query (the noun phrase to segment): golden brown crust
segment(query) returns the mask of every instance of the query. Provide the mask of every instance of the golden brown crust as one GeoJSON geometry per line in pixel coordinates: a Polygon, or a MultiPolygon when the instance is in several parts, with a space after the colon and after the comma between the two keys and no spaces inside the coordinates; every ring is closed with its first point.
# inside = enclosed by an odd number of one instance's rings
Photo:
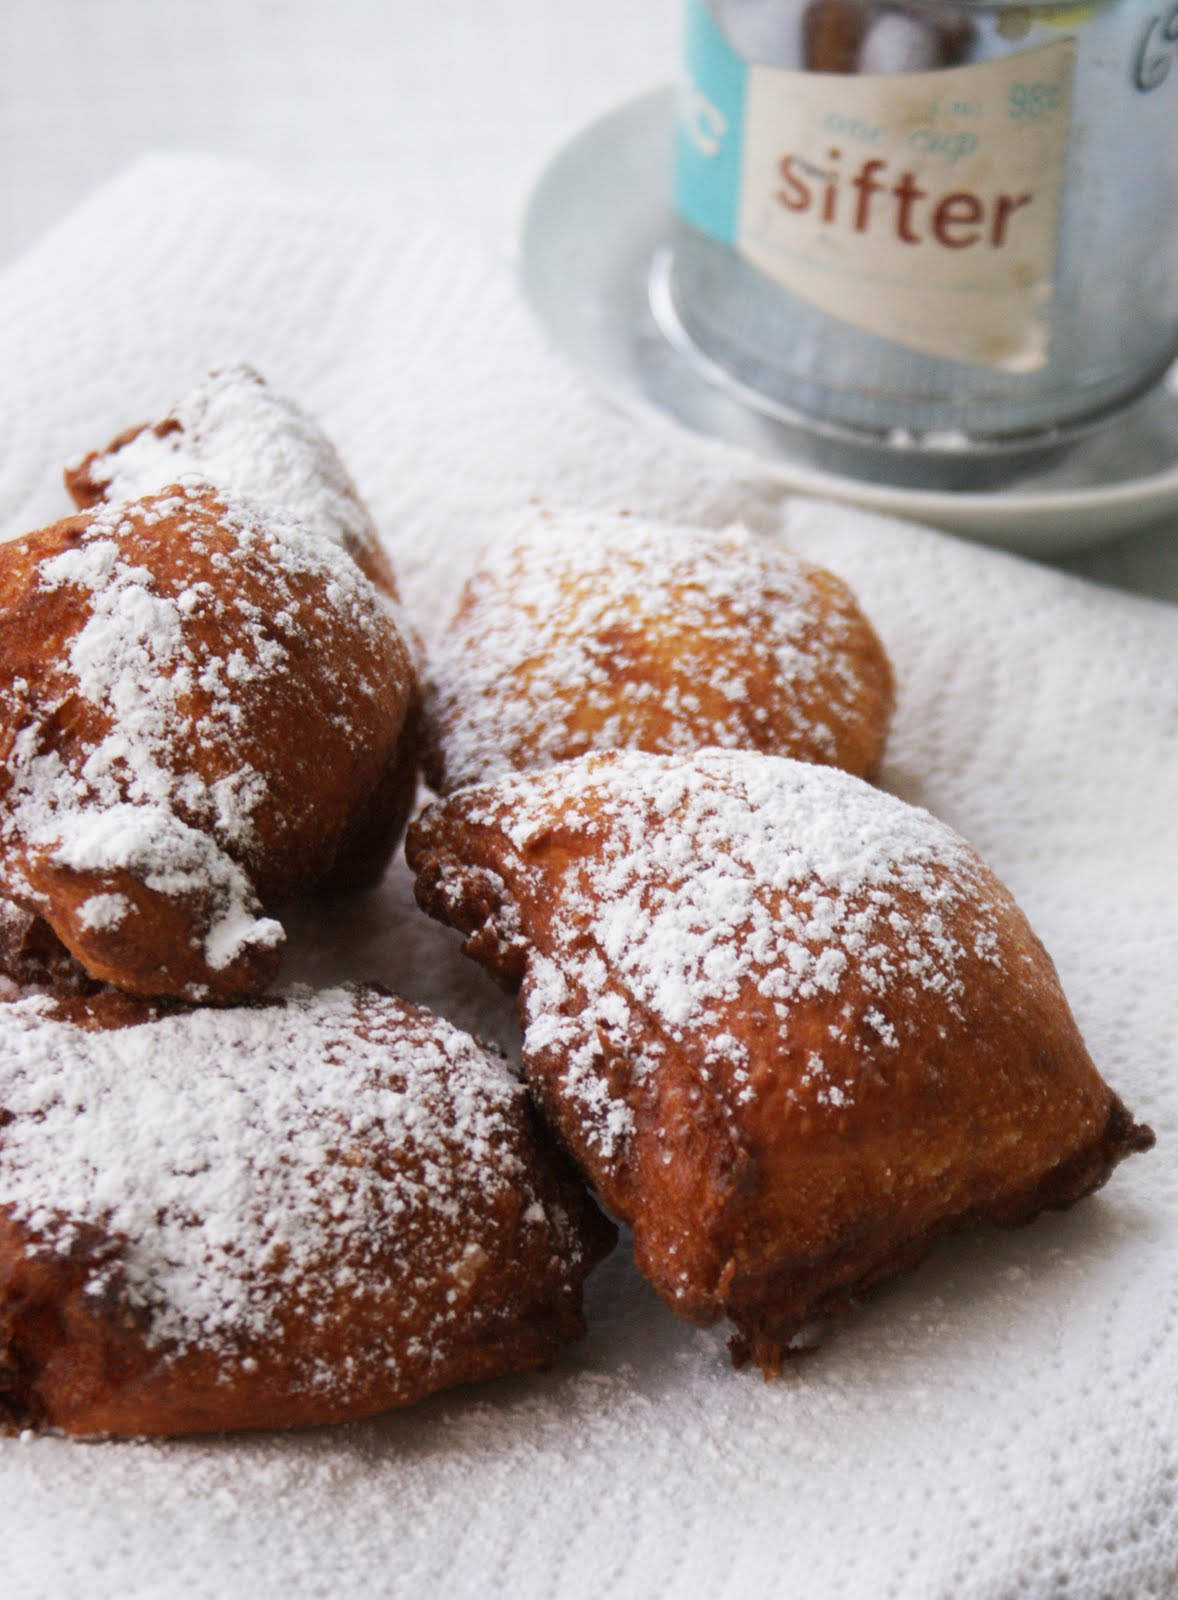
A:
{"type": "Polygon", "coordinates": [[[388,1341],[388,1304],[339,1324],[331,1341],[306,1323],[291,1321],[281,1337],[299,1356],[287,1361],[269,1351],[252,1372],[238,1367],[230,1379],[221,1360],[197,1351],[165,1362],[147,1349],[133,1327],[96,1313],[80,1287],[88,1264],[84,1259],[67,1268],[28,1256],[22,1235],[0,1217],[0,1299],[8,1309],[0,1321],[0,1417],[14,1428],[58,1429],[79,1438],[171,1436],[298,1427],[354,1420],[416,1402],[443,1389],[549,1366],[562,1348],[585,1332],[578,1296],[530,1303],[522,1282],[513,1296],[504,1283],[506,1306],[499,1326],[488,1319],[473,1342],[432,1363],[420,1361],[393,1380],[373,1376],[341,1398],[307,1392],[302,1375],[303,1357],[347,1363],[354,1340],[368,1348],[378,1338],[388,1341]]]}
{"type": "Polygon", "coordinates": [[[1104,1084],[1084,1048],[1049,958],[1009,895],[962,841],[928,817],[839,774],[746,755],[713,752],[679,763],[635,756],[588,758],[561,769],[466,790],[430,810],[411,828],[407,849],[424,909],[468,933],[467,950],[508,984],[521,981],[525,1069],[544,1113],[612,1212],[633,1225],[637,1263],[678,1313],[704,1324],[726,1314],[739,1328],[738,1348],[770,1370],[801,1326],[919,1258],[942,1232],[975,1220],[1021,1223],[1047,1207],[1068,1205],[1101,1184],[1121,1157],[1152,1144],[1104,1084]]]}
{"type": "MultiPolygon", "coordinates": [[[[51,1152],[37,1153],[28,1112],[0,1114],[0,1415],[13,1427],[53,1427],[78,1436],[175,1434],[294,1426],[367,1416],[455,1384],[543,1366],[584,1330],[580,1284],[615,1236],[544,1138],[518,1088],[463,1035],[421,1010],[369,989],[354,991],[355,1011],[341,1022],[319,1015],[344,992],[251,1008],[252,1021],[233,1011],[191,1013],[113,993],[73,1000],[31,1021],[57,1029],[67,1053],[87,1060],[78,1035],[125,1029],[147,1090],[137,1161],[152,1166],[153,1115],[164,1074],[143,1067],[142,1035],[170,1050],[195,1016],[204,1030],[190,1048],[208,1054],[209,1028],[264,1051],[266,1061],[209,1060],[221,1081],[237,1084],[205,1164],[242,1192],[231,1206],[196,1173],[190,1195],[164,1161],[159,1170],[161,1227],[171,1218],[166,1271],[154,1280],[151,1237],[129,1238],[69,1209],[59,1224],[29,1223],[29,1164],[37,1158],[48,1186],[37,1214],[85,1193],[69,1153],[56,1176],[51,1152]],[[249,1126],[233,1127],[252,1073],[271,1071],[278,1056],[280,1071],[308,1074],[307,1102],[251,1149],[249,1126]],[[323,1155],[305,1189],[270,1187],[281,1166],[283,1137],[323,1155]],[[275,1236],[291,1241],[247,1262],[243,1283],[231,1249],[250,1252],[266,1208],[294,1208],[275,1236]],[[317,1021],[320,1055],[282,1057],[283,1036],[317,1021]],[[348,1056],[375,1043],[388,1048],[388,1068],[350,1069],[348,1056]],[[178,1196],[187,1235],[208,1240],[208,1265],[188,1246],[175,1247],[178,1196]],[[353,1129],[351,1147],[336,1148],[329,1084],[339,1078],[338,1128],[353,1129]],[[423,1074],[404,1047],[448,1059],[454,1088],[433,1064],[423,1074]],[[227,1254],[222,1233],[236,1215],[240,1232],[227,1254]],[[258,1205],[241,1178],[243,1159],[254,1173],[258,1205]],[[240,1322],[225,1321],[221,1302],[235,1308],[241,1298],[240,1322]],[[215,1218],[201,1212],[202,1196],[221,1208],[215,1218]],[[273,1021],[272,1035],[258,1037],[258,1018],[273,1021]],[[375,1107],[384,1120],[356,1122],[375,1107]]],[[[26,1002],[10,1007],[0,1066],[10,1104],[22,1095],[12,1030],[26,1002]]],[[[97,1120],[84,1102],[75,1117],[97,1120]]]]}
{"type": "Polygon", "coordinates": [[[228,955],[209,946],[218,925],[232,942],[234,917],[248,929],[259,913],[325,881],[377,876],[403,822],[416,765],[415,740],[402,737],[416,693],[409,647],[376,593],[344,553],[240,517],[209,490],[176,491],[79,515],[0,546],[0,890],[25,911],[40,917],[90,976],[136,992],[232,998],[265,987],[278,960],[278,937],[246,937],[228,955]],[[111,839],[127,820],[137,837],[111,839]]]}
{"type": "Polygon", "coordinates": [[[415,684],[398,739],[385,768],[343,842],[329,873],[320,881],[322,889],[346,891],[364,889],[379,881],[412,813],[418,793],[420,773],[420,698],[415,684]]]}
{"type": "Polygon", "coordinates": [[[439,794],[515,771],[536,770],[593,750],[627,748],[667,754],[712,746],[748,749],[841,767],[864,777],[873,774],[880,761],[894,700],[893,674],[883,646],[843,581],[740,527],[719,531],[657,526],[630,518],[544,518],[495,549],[469,581],[431,663],[426,707],[424,764],[427,781],[439,794]]]}
{"type": "Polygon", "coordinates": [[[787,1342],[783,1333],[800,1329],[807,1321],[852,1310],[857,1300],[874,1286],[919,1264],[941,1237],[986,1222],[1008,1227],[1026,1226],[1045,1211],[1066,1209],[1104,1185],[1114,1168],[1130,1154],[1147,1152],[1155,1142],[1151,1129],[1135,1123],[1121,1101],[1110,1092],[1103,1121],[1087,1125],[1082,1142],[1037,1177],[1020,1179],[1020,1158],[1007,1152],[1004,1162],[975,1183],[973,1204],[962,1191],[950,1215],[932,1215],[924,1232],[915,1238],[905,1236],[906,1215],[865,1228],[855,1237],[853,1249],[838,1251],[811,1265],[801,1298],[791,1269],[733,1278],[725,1311],[738,1330],[729,1343],[736,1364],[752,1361],[770,1376],[779,1369],[787,1342]]]}

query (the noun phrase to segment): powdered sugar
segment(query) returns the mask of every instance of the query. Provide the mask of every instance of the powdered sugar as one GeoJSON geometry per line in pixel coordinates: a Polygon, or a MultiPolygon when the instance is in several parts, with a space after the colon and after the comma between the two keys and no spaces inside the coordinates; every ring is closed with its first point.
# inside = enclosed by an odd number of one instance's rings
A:
{"type": "MultiPolygon", "coordinates": [[[[751,1084],[749,1050],[741,1040],[741,1017],[771,1015],[784,1034],[794,1008],[854,991],[869,1041],[853,1026],[851,1010],[833,1027],[831,1061],[846,1063],[867,1048],[889,1052],[901,1047],[894,1019],[898,1006],[939,994],[948,1014],[960,1015],[962,958],[998,961],[993,897],[1003,894],[971,849],[935,818],[836,770],[744,752],[708,751],[689,758],[624,753],[590,757],[466,791],[424,818],[424,839],[446,836],[448,814],[464,827],[495,829],[510,841],[510,865],[499,864],[516,902],[524,902],[523,929],[542,927],[524,980],[525,1059],[556,1050],[567,1059],[563,1080],[604,1156],[616,1152],[632,1121],[624,1092],[610,1092],[601,1070],[604,1039],[628,1064],[628,1083],[641,1083],[664,1052],[685,1039],[704,1066],[723,1064],[738,1089],[751,1084]],[[546,862],[554,839],[562,865],[555,881],[546,862]]],[[[460,859],[446,859],[447,893],[463,894],[465,873],[460,859]]],[[[828,1078],[826,1104],[848,1104],[854,1083],[828,1078]]],[[[807,1070],[818,1078],[828,1070],[816,1052],[807,1070]]]]}
{"type": "Polygon", "coordinates": [[[166,423],[144,429],[116,449],[89,460],[86,475],[109,502],[127,501],[160,494],[175,484],[202,484],[279,511],[315,538],[335,542],[355,557],[378,544],[375,527],[334,448],[315,422],[291,401],[275,393],[248,367],[235,364],[212,373],[175,407],[166,423]]]}
{"type": "Polygon", "coordinates": [[[737,525],[720,532],[620,517],[538,514],[497,541],[467,585],[461,608],[432,655],[427,710],[446,790],[596,749],[638,747],[669,752],[706,745],[765,748],[810,759],[837,760],[837,728],[854,711],[863,691],[862,668],[850,651],[864,627],[851,598],[839,585],[820,598],[811,566],[737,525]]]}
{"type": "MultiPolygon", "coordinates": [[[[406,1274],[406,1293],[453,1270],[460,1284],[487,1240],[488,1218],[505,1187],[522,1193],[525,1227],[561,1230],[566,1221],[541,1203],[520,1153],[521,1087],[504,1066],[469,1037],[430,1013],[372,990],[292,991],[281,1004],[169,1014],[110,1032],[66,1022],[46,997],[25,998],[4,1008],[0,1038],[0,1106],[11,1119],[3,1129],[0,1202],[31,1231],[38,1249],[66,1254],[83,1224],[100,1230],[112,1247],[95,1255],[87,1294],[115,1294],[145,1317],[148,1341],[182,1350],[195,1344],[231,1355],[241,1341],[264,1341],[278,1332],[282,1307],[326,1301],[344,1285],[355,1298],[382,1291],[396,1273],[406,1274]]],[[[347,1373],[324,1370],[307,1375],[316,1384],[346,1383],[347,1373]]]]}
{"type": "Polygon", "coordinates": [[[126,896],[119,894],[97,894],[89,897],[78,909],[79,924],[85,929],[111,929],[120,925],[131,909],[131,903],[126,896]]]}

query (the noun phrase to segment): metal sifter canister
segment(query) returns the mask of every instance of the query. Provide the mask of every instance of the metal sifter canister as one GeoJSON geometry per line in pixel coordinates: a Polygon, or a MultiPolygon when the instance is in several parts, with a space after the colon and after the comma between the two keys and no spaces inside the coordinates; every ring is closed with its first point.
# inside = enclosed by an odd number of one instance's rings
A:
{"type": "Polygon", "coordinates": [[[1109,415],[1156,382],[1178,353],[1178,3],[1121,0],[1078,6],[930,0],[687,0],[684,75],[677,101],[674,235],[655,294],[664,331],[718,382],[769,414],[806,417],[823,427],[914,449],[1065,438],[1109,415]]]}

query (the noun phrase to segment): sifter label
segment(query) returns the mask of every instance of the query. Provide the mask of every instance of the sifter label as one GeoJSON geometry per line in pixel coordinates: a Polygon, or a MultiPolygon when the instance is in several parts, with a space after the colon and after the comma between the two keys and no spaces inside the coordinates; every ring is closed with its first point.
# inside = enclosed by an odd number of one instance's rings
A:
{"type": "Polygon", "coordinates": [[[748,63],[734,50],[703,0],[688,0],[687,78],[678,95],[675,206],[686,221],[730,246],[767,276],[831,316],[923,353],[1017,373],[1035,372],[1047,364],[1049,317],[1071,109],[1075,46],[1071,39],[977,65],[890,76],[797,71],[748,63]]]}

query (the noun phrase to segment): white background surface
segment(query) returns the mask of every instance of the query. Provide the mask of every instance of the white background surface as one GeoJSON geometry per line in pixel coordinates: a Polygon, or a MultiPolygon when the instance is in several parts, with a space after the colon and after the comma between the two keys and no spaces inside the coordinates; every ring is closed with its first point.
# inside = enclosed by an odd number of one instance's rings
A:
{"type": "MultiPolygon", "coordinates": [[[[3,0],[0,10],[0,267],[96,186],[149,149],[195,149],[256,160],[283,177],[331,193],[365,196],[376,210],[404,215],[449,210],[508,251],[528,186],[555,147],[589,118],[675,73],[680,0],[275,0],[3,0]]],[[[1105,582],[1178,601],[1178,536],[1168,524],[1069,558],[1062,565],[1105,582]]]]}

